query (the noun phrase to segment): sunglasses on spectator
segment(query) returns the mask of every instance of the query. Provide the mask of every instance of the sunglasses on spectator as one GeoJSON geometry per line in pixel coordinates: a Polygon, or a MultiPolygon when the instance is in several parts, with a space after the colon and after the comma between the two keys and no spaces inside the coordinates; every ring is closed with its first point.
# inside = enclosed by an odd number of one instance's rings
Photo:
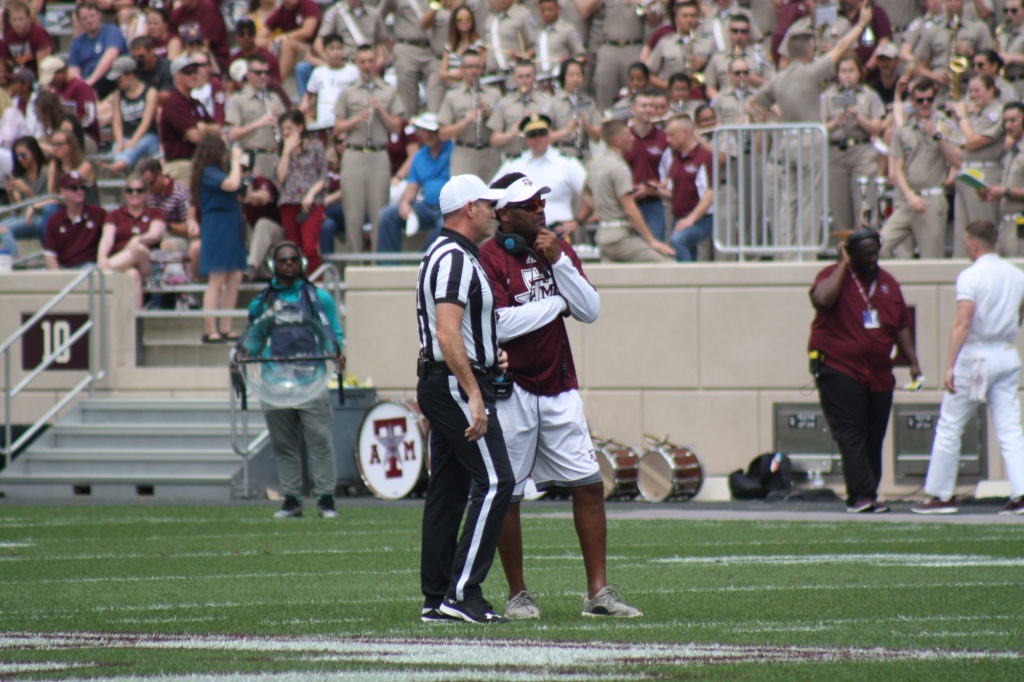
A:
{"type": "Polygon", "coordinates": [[[914,97],[916,103],[922,104],[926,104],[934,102],[935,98],[934,96],[930,97],[914,97]]]}
{"type": "Polygon", "coordinates": [[[740,34],[749,34],[751,29],[731,28],[729,29],[731,33],[740,34]]]}
{"type": "Polygon", "coordinates": [[[1020,12],[1020,8],[1005,8],[1004,11],[1008,14],[1016,14],[1020,12]]]}
{"type": "Polygon", "coordinates": [[[526,201],[508,204],[506,208],[520,210],[530,212],[536,212],[543,209],[546,205],[546,200],[539,197],[535,197],[526,201]]]}
{"type": "Polygon", "coordinates": [[[180,73],[183,75],[190,76],[195,75],[198,71],[198,67],[194,65],[184,68],[180,73]]]}
{"type": "Polygon", "coordinates": [[[255,75],[264,75],[264,76],[269,74],[269,70],[265,69],[250,69],[250,73],[254,74],[255,75]]]}
{"type": "Polygon", "coordinates": [[[748,75],[750,74],[750,70],[736,70],[732,72],[733,74],[739,76],[748,75]]]}
{"type": "Polygon", "coordinates": [[[67,191],[71,191],[74,192],[83,191],[84,193],[85,187],[82,185],[75,185],[75,186],[63,188],[67,191]]]}
{"type": "Polygon", "coordinates": [[[125,190],[126,194],[144,194],[147,190],[143,187],[126,187],[125,190]]]}
{"type": "Polygon", "coordinates": [[[335,144],[343,144],[347,142],[346,138],[337,138],[333,140],[335,144]]]}

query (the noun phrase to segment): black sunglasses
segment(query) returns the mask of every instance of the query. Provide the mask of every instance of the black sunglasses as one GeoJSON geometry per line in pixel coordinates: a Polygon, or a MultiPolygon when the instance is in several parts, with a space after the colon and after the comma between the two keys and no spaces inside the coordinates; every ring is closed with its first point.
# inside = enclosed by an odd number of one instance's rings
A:
{"type": "Polygon", "coordinates": [[[144,194],[147,190],[143,187],[126,187],[125,190],[126,194],[144,194]]]}
{"type": "Polygon", "coordinates": [[[749,70],[736,70],[731,73],[738,76],[747,75],[751,74],[749,70]]]}
{"type": "Polygon", "coordinates": [[[921,104],[925,104],[934,102],[935,98],[934,96],[930,97],[915,97],[915,102],[921,104]]]}

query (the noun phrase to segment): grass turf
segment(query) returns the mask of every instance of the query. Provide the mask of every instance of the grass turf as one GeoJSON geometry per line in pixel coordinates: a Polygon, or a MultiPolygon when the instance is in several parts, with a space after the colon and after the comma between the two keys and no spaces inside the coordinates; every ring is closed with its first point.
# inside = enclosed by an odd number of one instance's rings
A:
{"type": "MultiPolygon", "coordinates": [[[[1024,524],[990,525],[751,520],[747,521],[609,520],[609,577],[645,618],[610,621],[579,616],[584,578],[571,520],[546,514],[568,511],[568,504],[547,503],[524,515],[527,579],[543,610],[542,620],[494,626],[424,625],[418,619],[419,507],[407,503],[342,505],[340,519],[272,520],[269,507],[0,506],[0,634],[0,679],[116,678],[132,675],[235,674],[249,679],[279,673],[274,679],[311,679],[318,676],[359,679],[823,679],[1019,679],[1024,666],[1024,524]]],[[[496,606],[504,603],[505,587],[498,561],[484,590],[496,606]]]]}

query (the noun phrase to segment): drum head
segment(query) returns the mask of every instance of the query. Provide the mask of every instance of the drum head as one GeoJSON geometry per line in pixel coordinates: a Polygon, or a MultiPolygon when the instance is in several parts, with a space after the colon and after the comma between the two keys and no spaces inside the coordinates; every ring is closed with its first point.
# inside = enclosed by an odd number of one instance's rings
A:
{"type": "Polygon", "coordinates": [[[673,478],[674,474],[672,464],[668,456],[660,452],[653,451],[645,453],[640,459],[638,466],[638,485],[641,495],[649,501],[658,502],[666,500],[673,491],[673,478]]]}
{"type": "Polygon", "coordinates": [[[426,437],[422,416],[410,406],[403,403],[386,401],[375,404],[365,415],[359,429],[356,462],[361,478],[368,489],[376,496],[383,499],[400,499],[411,493],[424,474],[425,469],[426,437]]]}

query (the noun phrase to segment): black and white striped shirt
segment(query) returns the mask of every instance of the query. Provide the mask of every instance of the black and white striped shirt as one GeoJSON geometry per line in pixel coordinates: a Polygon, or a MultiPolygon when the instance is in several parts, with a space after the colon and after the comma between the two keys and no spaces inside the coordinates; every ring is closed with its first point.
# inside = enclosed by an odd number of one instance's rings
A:
{"type": "Polygon", "coordinates": [[[417,315],[421,354],[428,360],[439,362],[445,360],[437,338],[436,303],[453,303],[464,307],[461,331],[469,362],[489,369],[496,365],[498,349],[493,294],[486,274],[479,262],[479,248],[467,237],[448,229],[442,229],[440,237],[430,246],[419,267],[417,282],[417,315]]]}

